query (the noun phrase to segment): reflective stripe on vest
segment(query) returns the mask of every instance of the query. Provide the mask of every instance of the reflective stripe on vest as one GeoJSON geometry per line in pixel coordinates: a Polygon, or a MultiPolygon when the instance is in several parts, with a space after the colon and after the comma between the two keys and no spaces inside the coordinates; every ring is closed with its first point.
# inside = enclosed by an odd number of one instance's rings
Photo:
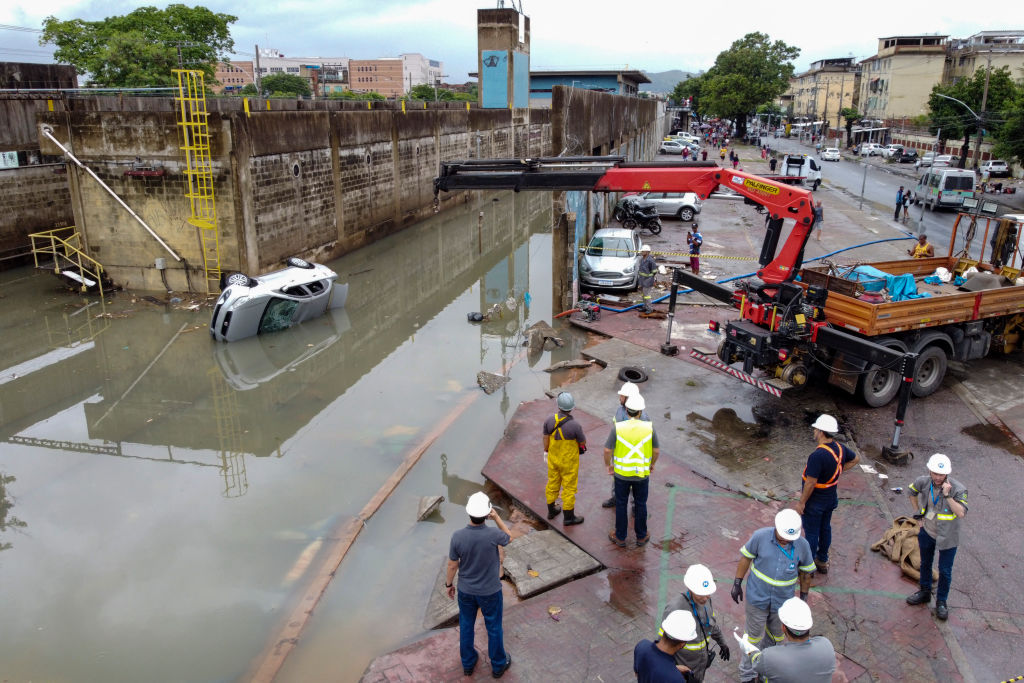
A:
{"type": "MultiPolygon", "coordinates": [[[[842,471],[842,467],[841,448],[836,444],[839,450],[838,454],[827,445],[823,444],[819,446],[829,452],[832,456],[836,463],[836,468],[834,474],[827,482],[823,483],[819,482],[815,484],[815,489],[824,489],[833,487],[837,485],[838,479],[842,471]]],[[[806,469],[806,465],[802,479],[807,482],[806,469]]]]}
{"type": "Polygon", "coordinates": [[[947,521],[951,521],[957,518],[955,514],[937,513],[935,518],[938,520],[947,521]]]}
{"type": "Polygon", "coordinates": [[[781,587],[792,586],[797,582],[798,578],[794,576],[792,579],[782,580],[773,579],[759,570],[756,566],[752,565],[751,570],[759,579],[772,586],[781,587]]]}
{"type": "Polygon", "coordinates": [[[613,472],[621,476],[646,478],[650,472],[650,464],[653,453],[652,439],[653,435],[653,423],[631,418],[629,420],[615,424],[616,442],[613,454],[613,472]]]}

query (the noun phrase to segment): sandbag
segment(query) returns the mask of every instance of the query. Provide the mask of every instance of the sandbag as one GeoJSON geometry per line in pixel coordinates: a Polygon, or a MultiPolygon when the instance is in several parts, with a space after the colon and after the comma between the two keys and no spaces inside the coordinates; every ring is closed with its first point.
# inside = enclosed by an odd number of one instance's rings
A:
{"type": "MultiPolygon", "coordinates": [[[[881,539],[870,547],[873,551],[881,552],[899,565],[904,574],[916,581],[920,580],[920,551],[917,537],[919,528],[917,522],[912,517],[901,516],[895,519],[891,527],[885,531],[881,539]]],[[[933,568],[933,582],[938,581],[938,572],[933,568]]]]}

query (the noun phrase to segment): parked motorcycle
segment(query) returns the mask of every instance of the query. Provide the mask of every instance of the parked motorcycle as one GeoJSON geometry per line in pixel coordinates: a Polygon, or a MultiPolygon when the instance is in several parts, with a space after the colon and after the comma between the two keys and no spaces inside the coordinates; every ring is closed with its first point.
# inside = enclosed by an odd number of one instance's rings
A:
{"type": "Polygon", "coordinates": [[[623,214],[622,223],[624,228],[634,230],[638,227],[648,230],[651,234],[658,235],[662,230],[662,224],[657,212],[656,206],[645,206],[641,207],[636,201],[627,199],[623,203],[623,214]]]}

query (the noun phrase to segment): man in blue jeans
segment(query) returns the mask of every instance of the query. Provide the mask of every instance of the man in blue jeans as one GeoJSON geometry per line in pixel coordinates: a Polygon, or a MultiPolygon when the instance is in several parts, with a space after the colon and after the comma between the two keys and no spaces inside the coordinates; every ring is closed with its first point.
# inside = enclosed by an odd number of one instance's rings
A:
{"type": "Polygon", "coordinates": [[[840,473],[859,462],[859,457],[851,450],[834,439],[839,430],[838,421],[832,416],[822,413],[812,426],[817,446],[809,457],[803,473],[803,484],[800,500],[793,508],[801,515],[803,529],[813,555],[817,573],[827,574],[831,536],[831,517],[838,504],[837,485],[840,473]]]}
{"type": "Polygon", "coordinates": [[[950,459],[944,454],[936,453],[931,456],[926,466],[930,474],[919,477],[911,484],[909,494],[916,518],[921,525],[918,536],[921,560],[919,590],[905,600],[910,605],[929,604],[932,594],[932,568],[936,549],[939,555],[938,568],[939,576],[935,614],[938,619],[945,621],[948,617],[947,599],[950,588],[953,562],[957,551],[961,522],[967,510],[967,489],[962,483],[950,477],[951,467],[950,459]]]}
{"type": "Polygon", "coordinates": [[[605,444],[604,459],[609,475],[614,476],[614,490],[616,505],[615,528],[609,532],[609,539],[619,547],[624,547],[628,523],[628,501],[631,490],[634,501],[634,525],[637,547],[643,547],[649,542],[650,536],[647,527],[647,502],[649,490],[649,478],[654,469],[659,453],[658,441],[652,422],[640,419],[646,407],[644,399],[637,393],[627,398],[624,406],[628,417],[626,421],[614,423],[605,444]]]}
{"type": "Polygon", "coordinates": [[[477,609],[482,613],[488,637],[488,653],[494,678],[500,678],[511,665],[511,657],[504,650],[502,622],[503,600],[500,579],[504,548],[511,540],[508,528],[491,506],[488,496],[481,491],[470,496],[466,508],[471,523],[453,534],[450,545],[445,586],[449,597],[455,599],[454,577],[459,574],[458,591],[460,642],[460,654],[465,676],[472,675],[479,657],[474,646],[474,632],[477,609]],[[485,526],[486,518],[493,519],[498,528],[485,526]]]}

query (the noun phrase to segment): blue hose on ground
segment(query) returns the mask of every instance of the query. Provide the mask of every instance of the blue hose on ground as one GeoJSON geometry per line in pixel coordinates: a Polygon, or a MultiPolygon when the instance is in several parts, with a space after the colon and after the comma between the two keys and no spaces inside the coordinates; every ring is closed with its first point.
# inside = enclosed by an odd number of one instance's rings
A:
{"type": "MultiPolygon", "coordinates": [[[[846,247],[815,257],[804,262],[805,263],[821,260],[842,252],[876,244],[894,241],[900,241],[910,239],[917,239],[910,232],[904,237],[888,238],[876,240],[846,247]]],[[[600,306],[601,309],[619,313],[641,308],[643,304],[639,303],[625,308],[612,308],[605,306],[600,306]]],[[[756,275],[756,271],[749,273],[735,276],[716,281],[718,284],[722,284],[756,275]]],[[[652,301],[652,303],[658,303],[670,298],[670,292],[652,301]]],[[[677,291],[677,295],[687,294],[693,292],[692,288],[677,291]]]]}

